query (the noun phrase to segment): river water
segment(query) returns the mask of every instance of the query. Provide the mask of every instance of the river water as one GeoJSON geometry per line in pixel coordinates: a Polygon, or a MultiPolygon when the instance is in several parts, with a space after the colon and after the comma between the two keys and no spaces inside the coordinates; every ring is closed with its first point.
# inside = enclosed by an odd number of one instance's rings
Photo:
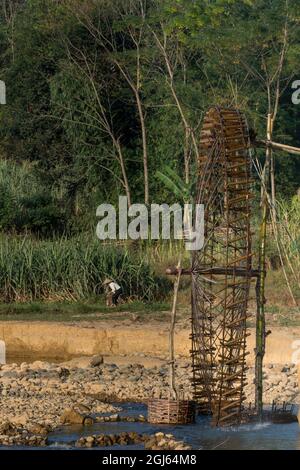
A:
{"type": "MultiPolygon", "coordinates": [[[[300,450],[300,427],[298,423],[286,424],[275,424],[269,423],[245,425],[234,428],[217,428],[211,427],[209,417],[198,417],[195,424],[175,426],[163,425],[154,425],[146,423],[113,422],[99,423],[89,426],[64,426],[49,434],[48,438],[49,444],[46,450],[64,450],[74,448],[75,442],[80,436],[98,434],[114,434],[134,431],[143,434],[153,434],[157,432],[171,433],[179,440],[183,440],[194,449],[205,450],[300,450]]],[[[142,414],[147,415],[146,405],[131,403],[119,405],[124,409],[119,414],[135,416],[142,414]]],[[[123,447],[119,446],[96,449],[133,450],[138,450],[144,447],[136,445],[123,447]]],[[[15,449],[28,450],[28,447],[0,447],[0,450],[15,449]]],[[[42,448],[30,448],[34,450],[42,448]]]]}
{"type": "MultiPolygon", "coordinates": [[[[157,432],[171,433],[179,440],[183,440],[194,449],[215,450],[264,450],[300,450],[300,427],[297,422],[290,424],[278,424],[268,423],[244,425],[236,428],[219,428],[211,427],[209,417],[198,417],[195,424],[182,426],[154,425],[147,423],[131,423],[127,422],[103,423],[97,423],[91,426],[68,426],[62,427],[54,432],[49,434],[48,439],[51,449],[72,449],[76,440],[83,435],[102,434],[115,434],[123,432],[130,432],[134,431],[143,434],[153,434],[157,432]]],[[[140,414],[147,415],[147,410],[146,405],[133,403],[125,404],[115,404],[124,408],[122,414],[136,416],[140,414]]],[[[9,358],[9,362],[15,362],[19,363],[28,358],[9,358]]],[[[126,449],[141,449],[143,446],[127,446],[126,449]]],[[[24,447],[15,447],[15,449],[20,449],[24,447]]],[[[1,446],[0,450],[5,450],[1,446]]]]}
{"type": "MultiPolygon", "coordinates": [[[[61,429],[49,435],[49,442],[52,449],[57,448],[72,448],[76,439],[82,435],[101,434],[101,433],[110,434],[133,431],[141,433],[150,434],[157,432],[172,433],[177,439],[182,440],[191,445],[193,449],[214,450],[222,449],[233,450],[300,450],[300,427],[298,423],[286,424],[275,424],[269,423],[245,425],[234,428],[212,428],[208,417],[199,417],[195,424],[182,426],[154,425],[147,423],[130,423],[126,422],[106,423],[97,423],[91,426],[82,427],[80,426],[69,426],[61,429]]],[[[123,410],[123,414],[130,415],[146,414],[147,410],[145,405],[137,404],[122,404],[123,410]]],[[[140,449],[143,447],[135,446],[126,446],[127,449],[140,449]]]]}

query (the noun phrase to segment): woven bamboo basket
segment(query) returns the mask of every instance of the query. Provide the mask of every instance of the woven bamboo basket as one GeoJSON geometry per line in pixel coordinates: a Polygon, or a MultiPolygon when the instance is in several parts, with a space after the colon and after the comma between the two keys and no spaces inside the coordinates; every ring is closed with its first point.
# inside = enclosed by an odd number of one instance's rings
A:
{"type": "Polygon", "coordinates": [[[195,402],[186,400],[155,399],[150,399],[148,402],[148,422],[155,424],[190,424],[195,422],[196,407],[195,402]]]}

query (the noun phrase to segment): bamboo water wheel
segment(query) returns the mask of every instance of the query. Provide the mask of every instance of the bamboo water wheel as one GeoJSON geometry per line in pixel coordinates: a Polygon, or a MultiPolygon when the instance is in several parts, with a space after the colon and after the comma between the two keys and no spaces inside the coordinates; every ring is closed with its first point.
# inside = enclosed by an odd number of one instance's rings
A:
{"type": "Polygon", "coordinates": [[[194,397],[203,413],[212,413],[215,425],[231,425],[240,423],[242,414],[246,381],[246,368],[247,310],[251,280],[252,276],[256,274],[252,269],[251,230],[250,226],[251,208],[251,167],[249,130],[244,115],[236,109],[212,108],[206,113],[201,134],[196,203],[204,204],[205,216],[205,240],[203,250],[193,252],[191,273],[192,277],[192,355],[194,397]]]}
{"type": "MultiPolygon", "coordinates": [[[[213,422],[216,426],[229,425],[236,425],[249,418],[262,420],[264,416],[263,405],[263,361],[266,335],[264,305],[266,301],[264,294],[266,270],[265,266],[266,228],[269,207],[268,194],[269,189],[268,181],[270,156],[273,150],[281,150],[288,153],[299,155],[300,149],[268,140],[257,140],[255,133],[250,134],[245,116],[238,109],[214,107],[206,113],[201,134],[198,165],[197,191],[194,203],[204,204],[204,247],[192,254],[192,266],[185,269],[169,268],[165,272],[170,275],[192,275],[192,347],[191,351],[193,374],[194,399],[198,406],[199,412],[213,414],[213,422]],[[260,225],[258,269],[253,269],[252,264],[253,253],[251,246],[252,233],[250,225],[252,192],[251,161],[251,148],[264,148],[266,152],[266,172],[263,176],[262,187],[262,216],[260,225]],[[256,278],[256,298],[257,304],[256,325],[255,372],[255,408],[246,410],[244,406],[245,397],[244,390],[246,383],[246,344],[248,335],[247,326],[249,294],[252,278],[256,278]]],[[[268,129],[272,128],[272,115],[268,114],[268,129]]]]}

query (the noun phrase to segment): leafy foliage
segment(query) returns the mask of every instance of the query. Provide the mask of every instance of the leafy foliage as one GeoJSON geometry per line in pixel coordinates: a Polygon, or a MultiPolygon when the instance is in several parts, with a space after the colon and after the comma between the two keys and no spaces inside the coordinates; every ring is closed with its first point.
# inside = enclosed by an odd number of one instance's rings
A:
{"type": "MultiPolygon", "coordinates": [[[[119,194],[124,192],[124,177],[120,163],[121,154],[133,202],[143,198],[143,140],[139,112],[132,84],[136,82],[146,129],[150,201],[161,202],[171,195],[178,198],[191,190],[179,184],[184,178],[184,160],[191,150],[190,131],[198,144],[202,118],[209,105],[233,105],[246,111],[252,126],[261,137],[265,137],[268,98],[265,86],[260,76],[264,75],[263,63],[271,77],[276,70],[283,39],[283,27],[288,24],[288,42],[283,73],[284,82],[274,134],[278,140],[299,145],[299,107],[291,103],[290,81],[300,76],[298,28],[299,0],[288,2],[284,0],[204,0],[200,2],[185,0],[144,0],[92,1],[66,0],[59,2],[47,0],[13,0],[10,16],[0,10],[0,60],[1,78],[7,82],[8,104],[0,109],[1,158],[14,164],[2,164],[0,187],[0,228],[6,231],[29,231],[44,236],[56,233],[70,233],[87,231],[93,226],[96,207],[103,201],[116,202],[119,194]],[[24,172],[25,165],[27,184],[18,185],[14,171],[24,172]],[[158,48],[156,37],[166,46],[164,52],[158,48]],[[171,70],[171,76],[166,68],[165,53],[171,70]]],[[[295,194],[300,184],[299,158],[276,154],[277,195],[288,200],[295,194]]],[[[196,172],[195,151],[190,160],[190,182],[196,172]]]]}

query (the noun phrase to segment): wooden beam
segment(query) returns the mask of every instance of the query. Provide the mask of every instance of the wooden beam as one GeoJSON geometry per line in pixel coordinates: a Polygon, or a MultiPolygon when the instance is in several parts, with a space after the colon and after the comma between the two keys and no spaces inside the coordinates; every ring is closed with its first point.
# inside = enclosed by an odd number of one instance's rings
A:
{"type": "MultiPolygon", "coordinates": [[[[247,270],[244,268],[239,268],[229,267],[225,268],[221,267],[214,267],[210,268],[194,268],[196,269],[189,268],[185,269],[181,269],[181,275],[201,274],[206,275],[227,275],[241,277],[259,277],[261,271],[257,270],[247,270]]],[[[165,271],[167,275],[178,275],[178,268],[169,268],[165,271]]]]}
{"type": "MultiPolygon", "coordinates": [[[[178,275],[179,273],[179,272],[178,268],[167,268],[166,270],[166,274],[169,275],[178,275]]],[[[181,275],[191,275],[192,273],[192,272],[191,268],[183,269],[183,268],[179,271],[181,271],[181,275]]]]}
{"type": "Polygon", "coordinates": [[[278,150],[286,152],[291,154],[300,155],[300,148],[291,146],[285,144],[277,143],[272,141],[264,140],[257,140],[253,142],[254,147],[264,148],[269,147],[275,150],[278,150]]]}

